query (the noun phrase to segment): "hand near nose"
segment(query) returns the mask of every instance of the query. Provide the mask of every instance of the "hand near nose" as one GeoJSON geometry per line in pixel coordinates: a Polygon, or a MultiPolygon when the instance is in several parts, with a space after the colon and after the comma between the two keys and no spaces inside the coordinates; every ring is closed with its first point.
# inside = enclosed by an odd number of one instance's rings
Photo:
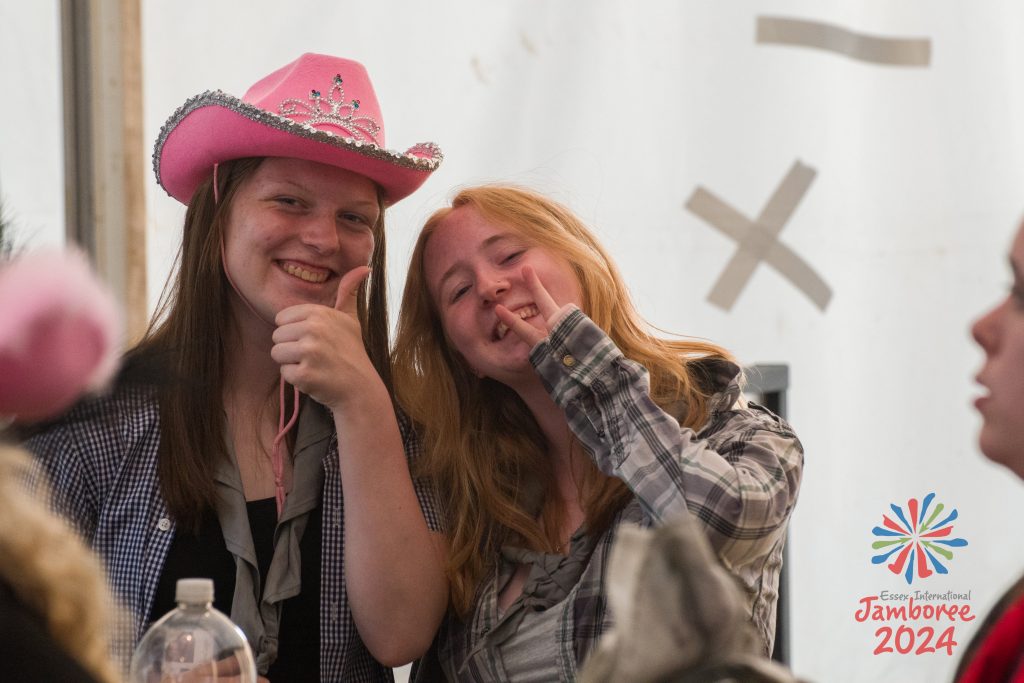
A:
{"type": "Polygon", "coordinates": [[[274,320],[278,326],[273,335],[272,358],[280,365],[283,378],[304,393],[331,409],[337,408],[347,399],[356,395],[358,388],[378,376],[365,351],[360,323],[357,314],[357,294],[359,286],[371,271],[367,266],[360,266],[349,271],[340,279],[334,308],[318,304],[301,304],[289,307],[279,312],[274,320]]]}
{"type": "Polygon", "coordinates": [[[560,307],[554,300],[540,281],[532,267],[524,266],[521,272],[529,290],[533,296],[535,304],[544,323],[543,331],[522,319],[503,305],[499,304],[495,305],[495,312],[499,320],[509,327],[511,333],[515,334],[532,347],[547,337],[551,330],[563,316],[573,305],[569,304],[560,307]]]}

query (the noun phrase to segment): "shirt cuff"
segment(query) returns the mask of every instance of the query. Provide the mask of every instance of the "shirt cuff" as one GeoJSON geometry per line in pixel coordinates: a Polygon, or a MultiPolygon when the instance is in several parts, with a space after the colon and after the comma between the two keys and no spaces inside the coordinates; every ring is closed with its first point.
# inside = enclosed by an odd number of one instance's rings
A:
{"type": "Polygon", "coordinates": [[[574,305],[556,324],[547,338],[542,340],[531,350],[530,361],[556,401],[560,403],[580,389],[589,388],[623,359],[623,355],[607,334],[574,305]]]}

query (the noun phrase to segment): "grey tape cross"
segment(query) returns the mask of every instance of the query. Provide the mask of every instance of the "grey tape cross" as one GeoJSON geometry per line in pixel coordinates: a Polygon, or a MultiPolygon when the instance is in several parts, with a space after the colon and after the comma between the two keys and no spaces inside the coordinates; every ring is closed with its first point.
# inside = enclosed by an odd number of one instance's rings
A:
{"type": "Polygon", "coordinates": [[[782,17],[758,16],[756,34],[756,43],[785,45],[830,51],[853,59],[877,64],[906,67],[926,67],[930,65],[931,41],[926,38],[902,38],[873,36],[852,31],[843,27],[822,22],[782,17]]]}
{"type": "Polygon", "coordinates": [[[686,203],[686,208],[737,242],[737,250],[719,277],[708,296],[710,302],[726,310],[730,310],[760,262],[768,263],[800,290],[822,311],[826,308],[831,298],[832,292],[828,285],[803,259],[777,238],[816,176],[815,170],[796,160],[756,220],[752,221],[702,187],[697,187],[686,203]]]}

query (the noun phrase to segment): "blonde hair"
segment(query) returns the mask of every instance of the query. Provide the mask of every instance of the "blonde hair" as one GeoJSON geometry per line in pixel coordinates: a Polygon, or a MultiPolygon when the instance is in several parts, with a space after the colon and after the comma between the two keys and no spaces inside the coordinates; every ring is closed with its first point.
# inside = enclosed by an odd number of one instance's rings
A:
{"type": "MultiPolygon", "coordinates": [[[[723,348],[700,340],[664,339],[653,336],[636,311],[617,268],[591,232],[569,209],[535,192],[511,186],[490,185],[464,189],[426,221],[415,245],[405,286],[392,359],[397,400],[419,428],[425,449],[419,472],[433,479],[448,510],[450,552],[447,569],[452,586],[452,606],[458,615],[468,613],[478,586],[503,543],[517,538],[534,550],[554,551],[559,544],[557,529],[560,519],[545,440],[530,411],[515,392],[496,381],[478,378],[449,344],[425,280],[424,253],[428,240],[454,209],[471,205],[486,219],[516,232],[529,244],[552,252],[569,262],[580,284],[583,311],[612,339],[625,356],[643,365],[650,374],[650,395],[659,406],[684,406],[680,424],[697,429],[706,422],[708,393],[702,386],[700,372],[690,361],[709,357],[732,360],[723,348]]],[[[602,533],[633,495],[622,481],[601,473],[588,459],[587,473],[579,484],[587,533],[602,533]]]]}
{"type": "Polygon", "coordinates": [[[19,600],[42,618],[48,632],[63,649],[98,681],[112,683],[120,680],[119,673],[109,654],[109,630],[114,615],[99,562],[70,528],[47,509],[47,487],[41,484],[29,488],[30,455],[16,448],[0,444],[0,577],[9,584],[19,600]]]}

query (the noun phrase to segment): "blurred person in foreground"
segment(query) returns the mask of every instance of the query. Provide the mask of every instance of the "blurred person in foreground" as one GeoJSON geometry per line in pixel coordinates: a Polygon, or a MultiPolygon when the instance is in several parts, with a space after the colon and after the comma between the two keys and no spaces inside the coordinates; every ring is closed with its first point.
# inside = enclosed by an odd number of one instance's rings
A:
{"type": "MultiPolygon", "coordinates": [[[[1013,278],[1011,289],[1004,300],[974,323],[972,330],[973,337],[985,352],[985,362],[976,380],[988,392],[976,400],[975,404],[983,420],[979,438],[980,449],[987,458],[1006,467],[1018,477],[1024,480],[1024,224],[1015,236],[1009,255],[1009,263],[1013,278]]],[[[956,683],[1024,683],[1024,576],[1007,591],[990,612],[963,653],[955,679],[956,683]]]]}
{"type": "MultiPolygon", "coordinates": [[[[67,524],[48,510],[48,488],[44,479],[33,476],[31,455],[0,438],[0,679],[8,683],[59,681],[63,683],[115,683],[121,679],[110,653],[116,609],[109,597],[100,563],[67,524]]],[[[111,294],[96,279],[82,254],[43,248],[0,260],[0,408],[0,433],[6,419],[45,419],[60,414],[85,391],[97,391],[107,386],[117,367],[122,320],[111,294]]]]}

